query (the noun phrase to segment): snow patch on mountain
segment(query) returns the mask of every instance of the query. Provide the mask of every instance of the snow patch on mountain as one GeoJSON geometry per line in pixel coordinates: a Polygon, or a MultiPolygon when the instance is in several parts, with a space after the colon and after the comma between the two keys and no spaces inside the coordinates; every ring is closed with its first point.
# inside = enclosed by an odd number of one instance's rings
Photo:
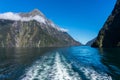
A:
{"type": "Polygon", "coordinates": [[[0,19],[12,20],[19,21],[28,21],[35,20],[41,23],[44,23],[45,25],[45,19],[42,17],[37,15],[32,17],[33,16],[27,17],[21,17],[19,14],[11,12],[7,12],[7,13],[0,14],[0,19]]]}
{"type": "Polygon", "coordinates": [[[0,15],[0,19],[10,20],[19,21],[28,21],[35,20],[40,23],[46,24],[46,23],[50,25],[52,27],[58,30],[59,31],[66,32],[69,30],[62,28],[61,28],[56,25],[51,21],[49,22],[45,17],[38,15],[26,17],[20,16],[20,14],[19,13],[7,12],[5,13],[1,13],[0,15]]]}
{"type": "Polygon", "coordinates": [[[50,22],[49,25],[51,25],[54,29],[55,27],[58,31],[67,32],[68,32],[68,30],[63,28],[61,28],[56,25],[52,22],[50,22]]]}

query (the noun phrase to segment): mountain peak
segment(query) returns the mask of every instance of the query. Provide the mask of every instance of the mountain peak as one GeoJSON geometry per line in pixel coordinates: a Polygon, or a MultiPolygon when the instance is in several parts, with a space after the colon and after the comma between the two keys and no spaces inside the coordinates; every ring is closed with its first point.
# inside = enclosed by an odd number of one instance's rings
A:
{"type": "Polygon", "coordinates": [[[27,21],[27,22],[32,20],[36,20],[37,22],[45,24],[54,28],[58,30],[59,31],[66,32],[67,30],[59,27],[56,25],[50,20],[45,17],[44,14],[37,9],[32,10],[31,12],[23,13],[24,12],[20,13],[6,12],[7,13],[0,14],[0,19],[12,20],[19,21],[27,21]]]}
{"type": "Polygon", "coordinates": [[[43,13],[39,10],[37,9],[32,10],[31,12],[25,13],[20,13],[18,14],[22,17],[29,17],[32,16],[30,17],[38,16],[45,17],[43,13]]]}
{"type": "Polygon", "coordinates": [[[44,15],[39,9],[35,9],[29,13],[33,16],[34,16],[38,15],[44,17],[44,15]]]}
{"type": "Polygon", "coordinates": [[[32,11],[30,12],[37,13],[41,13],[40,10],[36,9],[35,9],[32,11]]]}

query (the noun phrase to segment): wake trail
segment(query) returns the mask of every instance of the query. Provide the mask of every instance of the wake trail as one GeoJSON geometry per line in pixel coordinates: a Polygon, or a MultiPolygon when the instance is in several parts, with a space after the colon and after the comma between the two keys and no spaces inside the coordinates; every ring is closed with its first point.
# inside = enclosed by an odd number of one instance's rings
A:
{"type": "Polygon", "coordinates": [[[81,78],[83,78],[82,75],[79,74],[79,72],[82,72],[83,75],[84,73],[85,79],[90,80],[112,80],[111,75],[110,77],[107,73],[103,72],[99,72],[92,68],[93,67],[87,66],[87,67],[83,65],[79,64],[73,60],[73,62],[71,59],[71,63],[73,64],[71,64],[67,62],[67,58],[64,57],[61,53],[57,52],[53,53],[49,53],[51,54],[47,56],[43,56],[40,60],[37,60],[31,67],[27,69],[25,73],[21,78],[20,80],[85,80],[81,78]],[[74,71],[73,66],[74,65],[77,70],[78,71],[74,71]]]}
{"type": "Polygon", "coordinates": [[[51,64],[53,61],[54,56],[52,54],[51,56],[47,57],[49,56],[43,56],[43,58],[35,62],[32,67],[29,68],[26,72],[21,80],[35,80],[35,79],[39,80],[43,80],[47,79],[47,77],[51,68],[51,64]]]}
{"type": "Polygon", "coordinates": [[[36,61],[34,65],[28,69],[24,75],[21,80],[81,80],[80,75],[79,77],[78,73],[73,71],[70,64],[68,64],[63,56],[60,56],[60,53],[56,52],[55,55],[45,56],[43,56],[45,57],[41,60],[36,61]]]}
{"type": "Polygon", "coordinates": [[[61,55],[61,58],[60,55],[57,51],[55,58],[54,64],[53,67],[54,67],[52,71],[52,75],[53,73],[54,75],[52,78],[52,80],[81,80],[80,75],[79,77],[78,73],[73,71],[71,65],[66,62],[65,58],[61,55]],[[62,61],[63,61],[63,62],[62,63],[62,61]]]}

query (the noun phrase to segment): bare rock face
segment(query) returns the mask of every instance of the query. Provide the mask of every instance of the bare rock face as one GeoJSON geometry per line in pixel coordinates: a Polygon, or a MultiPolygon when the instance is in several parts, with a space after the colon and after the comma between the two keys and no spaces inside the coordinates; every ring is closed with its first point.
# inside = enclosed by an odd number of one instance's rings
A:
{"type": "Polygon", "coordinates": [[[28,13],[20,13],[18,14],[22,17],[26,17],[35,16],[37,15],[40,16],[45,17],[44,14],[37,9],[34,9],[34,10],[28,13]]]}
{"type": "Polygon", "coordinates": [[[92,45],[94,47],[120,47],[120,0],[117,0],[117,2],[115,6],[113,11],[112,12],[112,13],[109,17],[105,23],[103,27],[100,31],[96,40],[92,45]]]}
{"type": "Polygon", "coordinates": [[[0,16],[0,47],[58,47],[69,46],[80,45],[80,43],[76,41],[63,29],[57,26],[51,21],[46,18],[39,10],[36,9],[31,12],[27,13],[19,13],[13,14],[15,13],[9,13],[1,15],[0,16]],[[13,16],[12,20],[11,17],[3,17],[7,15],[11,15],[13,16]]]}

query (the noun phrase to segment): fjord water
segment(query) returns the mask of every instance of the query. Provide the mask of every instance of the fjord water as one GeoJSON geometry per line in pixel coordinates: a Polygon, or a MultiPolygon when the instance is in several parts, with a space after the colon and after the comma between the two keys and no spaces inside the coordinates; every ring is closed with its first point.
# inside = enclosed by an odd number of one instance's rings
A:
{"type": "Polygon", "coordinates": [[[73,47],[55,48],[0,48],[0,80],[120,80],[120,48],[115,48],[101,49],[93,48],[86,46],[76,46],[78,47],[73,47]]]}

